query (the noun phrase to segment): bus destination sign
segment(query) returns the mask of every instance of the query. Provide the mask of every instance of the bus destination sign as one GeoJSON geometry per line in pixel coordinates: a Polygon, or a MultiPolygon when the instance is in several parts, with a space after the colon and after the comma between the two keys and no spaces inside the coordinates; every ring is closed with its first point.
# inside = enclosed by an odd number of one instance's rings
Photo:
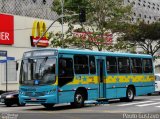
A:
{"type": "Polygon", "coordinates": [[[29,57],[33,57],[46,56],[56,56],[58,53],[58,51],[52,50],[42,50],[44,51],[38,50],[40,51],[34,51],[26,52],[24,55],[25,58],[29,57]]]}

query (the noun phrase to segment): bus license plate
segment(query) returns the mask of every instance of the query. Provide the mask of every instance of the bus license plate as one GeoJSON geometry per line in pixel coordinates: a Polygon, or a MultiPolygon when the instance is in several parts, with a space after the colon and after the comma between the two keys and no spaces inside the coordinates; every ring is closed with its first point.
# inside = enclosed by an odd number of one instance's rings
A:
{"type": "Polygon", "coordinates": [[[38,99],[34,98],[31,98],[31,101],[36,101],[38,99]]]}

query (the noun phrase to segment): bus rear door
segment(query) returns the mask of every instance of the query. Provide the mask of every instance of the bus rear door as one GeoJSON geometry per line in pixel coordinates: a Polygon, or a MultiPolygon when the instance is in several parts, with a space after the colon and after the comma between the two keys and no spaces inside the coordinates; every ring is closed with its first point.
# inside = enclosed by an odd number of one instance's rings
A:
{"type": "Polygon", "coordinates": [[[105,82],[105,60],[103,59],[98,59],[97,62],[97,72],[99,79],[99,98],[103,98],[107,97],[105,96],[106,92],[106,88],[105,84],[104,80],[105,82]]]}

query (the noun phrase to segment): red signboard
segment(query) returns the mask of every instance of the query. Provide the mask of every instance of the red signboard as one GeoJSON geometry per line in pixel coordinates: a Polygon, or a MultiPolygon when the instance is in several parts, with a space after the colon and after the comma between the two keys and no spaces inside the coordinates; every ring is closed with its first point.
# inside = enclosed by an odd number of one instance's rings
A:
{"type": "Polygon", "coordinates": [[[0,14],[0,46],[1,44],[6,45],[10,45],[14,44],[14,17],[11,15],[0,14]]]}
{"type": "Polygon", "coordinates": [[[37,46],[42,47],[47,47],[49,44],[49,42],[47,38],[45,37],[41,38],[41,39],[40,41],[39,38],[41,37],[35,37],[34,39],[34,36],[29,37],[31,38],[31,45],[34,46],[35,46],[36,42],[37,43],[37,46]],[[39,40],[38,44],[37,42],[39,40]]]}
{"type": "Polygon", "coordinates": [[[108,34],[104,34],[103,37],[105,41],[104,42],[100,42],[96,40],[101,38],[100,35],[93,36],[93,33],[91,32],[73,32],[73,34],[75,37],[79,37],[83,39],[81,40],[85,39],[83,40],[87,39],[90,40],[90,41],[100,45],[100,44],[104,43],[103,44],[109,45],[112,44],[113,40],[113,35],[109,33],[108,34]]]}

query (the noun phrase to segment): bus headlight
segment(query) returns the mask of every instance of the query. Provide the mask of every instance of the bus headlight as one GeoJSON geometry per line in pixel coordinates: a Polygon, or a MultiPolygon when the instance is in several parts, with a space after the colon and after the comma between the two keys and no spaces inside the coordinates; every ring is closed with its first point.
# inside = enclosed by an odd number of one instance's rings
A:
{"type": "Polygon", "coordinates": [[[19,91],[20,96],[21,95],[24,95],[24,92],[23,91],[19,91]]]}

